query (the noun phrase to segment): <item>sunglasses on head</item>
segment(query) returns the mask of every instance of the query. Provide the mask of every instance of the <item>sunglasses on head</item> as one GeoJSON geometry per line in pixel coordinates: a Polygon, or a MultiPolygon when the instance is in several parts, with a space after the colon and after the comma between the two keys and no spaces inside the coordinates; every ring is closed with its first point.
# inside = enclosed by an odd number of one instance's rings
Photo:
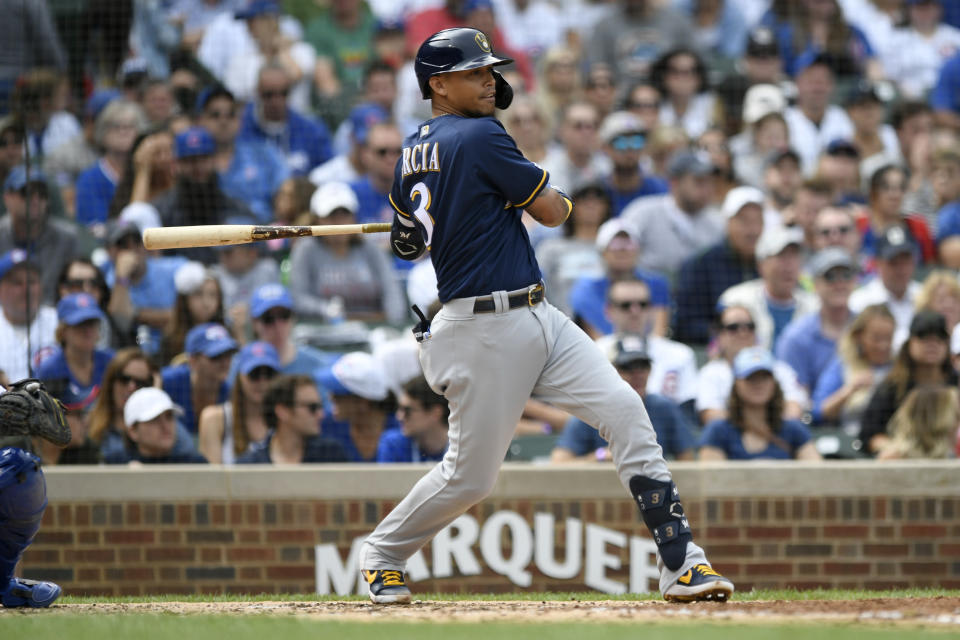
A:
{"type": "Polygon", "coordinates": [[[752,322],[735,322],[726,324],[722,326],[723,331],[733,333],[744,330],[752,332],[755,331],[756,327],[755,323],[751,321],[752,322]]]}
{"type": "Polygon", "coordinates": [[[142,379],[128,374],[120,373],[115,381],[123,385],[129,385],[130,383],[134,383],[137,389],[145,388],[154,386],[152,378],[142,379]]]}
{"type": "Polygon", "coordinates": [[[280,309],[263,314],[259,320],[266,325],[271,325],[279,321],[289,321],[292,316],[292,312],[289,310],[283,309],[280,309]]]}
{"type": "Polygon", "coordinates": [[[269,380],[275,377],[277,373],[274,369],[266,366],[259,366],[250,371],[246,376],[252,381],[258,381],[269,380]]]}
{"type": "Polygon", "coordinates": [[[623,311],[627,311],[636,306],[642,310],[647,309],[650,305],[650,301],[647,299],[637,299],[633,300],[624,300],[611,302],[612,306],[623,311]]]}

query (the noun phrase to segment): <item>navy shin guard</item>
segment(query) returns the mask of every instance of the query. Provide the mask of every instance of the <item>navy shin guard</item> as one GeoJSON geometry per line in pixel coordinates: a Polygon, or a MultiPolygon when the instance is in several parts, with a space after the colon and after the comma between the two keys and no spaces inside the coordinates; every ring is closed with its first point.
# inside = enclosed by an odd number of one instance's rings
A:
{"type": "Polygon", "coordinates": [[[664,563],[669,570],[676,571],[682,567],[685,560],[687,543],[692,541],[691,529],[680,502],[678,490],[674,483],[655,480],[644,476],[633,476],[630,480],[630,489],[639,507],[645,523],[653,536],[664,563]]]}

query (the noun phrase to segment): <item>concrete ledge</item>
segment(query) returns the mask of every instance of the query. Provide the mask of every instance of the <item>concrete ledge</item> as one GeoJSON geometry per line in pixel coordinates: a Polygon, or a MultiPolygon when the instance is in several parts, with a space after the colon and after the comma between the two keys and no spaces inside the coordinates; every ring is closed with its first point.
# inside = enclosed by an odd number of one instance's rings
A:
{"type": "MultiPolygon", "coordinates": [[[[54,502],[109,501],[310,499],[319,500],[363,499],[400,499],[431,468],[428,464],[410,465],[313,465],[296,467],[196,465],[168,465],[161,467],[52,467],[45,469],[49,499],[54,502]]],[[[671,470],[684,498],[763,497],[884,495],[889,497],[950,496],[960,495],[960,464],[956,460],[877,463],[871,461],[812,463],[784,462],[716,463],[672,463],[671,470]]],[[[612,466],[564,465],[532,465],[524,463],[505,463],[490,499],[617,499],[627,497],[612,466]]]]}

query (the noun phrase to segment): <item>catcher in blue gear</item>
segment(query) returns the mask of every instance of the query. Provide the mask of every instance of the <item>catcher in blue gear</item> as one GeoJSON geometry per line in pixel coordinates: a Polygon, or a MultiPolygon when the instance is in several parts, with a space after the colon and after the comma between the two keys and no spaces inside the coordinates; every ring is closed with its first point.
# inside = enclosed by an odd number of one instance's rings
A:
{"type": "Polygon", "coordinates": [[[21,579],[13,576],[16,565],[38,531],[47,504],[45,480],[40,467],[40,460],[32,451],[32,438],[41,437],[60,447],[66,446],[71,438],[63,406],[47,392],[39,380],[27,379],[16,383],[6,390],[0,387],[0,603],[5,607],[29,607],[40,608],[49,606],[61,595],[61,586],[50,582],[21,579]]]}

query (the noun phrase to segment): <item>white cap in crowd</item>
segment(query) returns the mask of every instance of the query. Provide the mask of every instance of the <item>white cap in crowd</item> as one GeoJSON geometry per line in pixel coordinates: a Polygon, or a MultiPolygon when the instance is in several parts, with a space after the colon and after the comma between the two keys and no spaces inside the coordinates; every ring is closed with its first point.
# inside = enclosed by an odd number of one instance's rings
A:
{"type": "Polygon", "coordinates": [[[790,246],[802,247],[804,238],[803,231],[795,227],[775,226],[769,229],[765,229],[758,240],[755,252],[758,261],[778,255],[790,246]]]}
{"type": "Polygon", "coordinates": [[[310,211],[320,218],[326,218],[337,209],[343,208],[355,214],[360,206],[356,195],[352,188],[344,182],[333,181],[323,184],[313,194],[310,201],[310,211]]]}
{"type": "Polygon", "coordinates": [[[764,205],[764,195],[759,189],[749,186],[740,186],[730,190],[724,199],[721,209],[721,211],[725,219],[730,219],[739,213],[742,208],[748,204],[756,204],[762,208],[764,205]]]}
{"type": "Polygon", "coordinates": [[[750,125],[773,113],[783,113],[787,105],[786,99],[781,89],[773,84],[758,84],[749,88],[744,97],[742,113],[742,118],[745,124],[750,125]]]}
{"type": "Polygon", "coordinates": [[[137,423],[147,422],[156,418],[165,412],[171,410],[178,415],[182,415],[182,410],[174,403],[168,394],[158,387],[146,387],[137,390],[129,397],[124,407],[124,421],[128,429],[137,423]]]}

